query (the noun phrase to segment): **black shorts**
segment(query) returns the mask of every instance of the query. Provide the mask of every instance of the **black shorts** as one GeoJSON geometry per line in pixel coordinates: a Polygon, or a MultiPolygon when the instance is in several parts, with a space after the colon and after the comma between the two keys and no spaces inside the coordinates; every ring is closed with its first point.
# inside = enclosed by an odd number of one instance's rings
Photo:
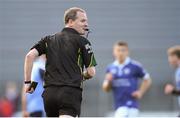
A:
{"type": "Polygon", "coordinates": [[[30,113],[30,115],[28,116],[33,117],[43,117],[43,111],[38,111],[30,113]]]}
{"type": "Polygon", "coordinates": [[[66,86],[60,87],[51,87],[53,86],[45,88],[45,89],[42,96],[43,96],[44,105],[47,117],[59,117],[59,115],[69,115],[74,117],[79,116],[80,116],[81,107],[82,95],[82,90],[79,88],[70,87],[66,86]]]}

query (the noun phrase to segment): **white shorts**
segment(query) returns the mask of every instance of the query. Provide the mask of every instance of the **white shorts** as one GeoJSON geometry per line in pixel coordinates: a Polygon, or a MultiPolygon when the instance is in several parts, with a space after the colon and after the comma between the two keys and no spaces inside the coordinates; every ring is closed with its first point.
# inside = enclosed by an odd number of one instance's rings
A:
{"type": "Polygon", "coordinates": [[[122,118],[133,117],[133,118],[138,116],[139,112],[140,111],[136,108],[131,108],[124,106],[120,107],[115,111],[115,113],[114,117],[117,118],[122,118]]]}

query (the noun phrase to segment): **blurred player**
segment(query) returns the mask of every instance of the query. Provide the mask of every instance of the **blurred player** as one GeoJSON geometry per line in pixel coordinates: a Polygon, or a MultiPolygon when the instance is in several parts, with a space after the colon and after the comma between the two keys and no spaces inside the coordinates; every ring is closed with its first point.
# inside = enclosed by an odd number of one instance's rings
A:
{"type": "Polygon", "coordinates": [[[165,91],[164,89],[165,94],[179,95],[177,96],[179,96],[178,98],[179,102],[179,106],[180,106],[180,45],[178,45],[173,47],[172,47],[168,49],[167,54],[168,52],[168,60],[171,66],[175,68],[176,68],[175,77],[175,79],[176,85],[168,84],[165,86],[165,91]]]}
{"type": "Polygon", "coordinates": [[[151,84],[151,80],[149,75],[143,68],[139,63],[131,59],[129,56],[128,44],[126,42],[122,42],[120,41],[114,45],[113,54],[115,58],[115,60],[107,69],[105,79],[103,83],[103,90],[107,92],[111,89],[112,89],[114,97],[115,107],[115,116],[116,118],[129,117],[134,117],[138,116],[139,111],[138,108],[138,100],[141,99],[144,94],[150,86],[151,84]],[[141,84],[139,88],[138,87],[138,83],[139,77],[143,79],[141,84]]]}
{"type": "Polygon", "coordinates": [[[22,97],[22,107],[23,117],[41,117],[45,116],[44,106],[43,101],[42,94],[44,89],[43,86],[43,77],[45,70],[45,55],[40,56],[42,57],[37,58],[35,62],[33,63],[32,76],[31,74],[32,81],[38,82],[37,88],[35,90],[32,94],[28,93],[25,93],[24,87],[23,86],[22,97]]]}

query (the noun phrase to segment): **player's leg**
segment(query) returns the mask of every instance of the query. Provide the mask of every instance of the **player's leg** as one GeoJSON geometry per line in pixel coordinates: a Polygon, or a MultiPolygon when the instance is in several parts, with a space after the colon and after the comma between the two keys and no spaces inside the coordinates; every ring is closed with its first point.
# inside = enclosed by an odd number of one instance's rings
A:
{"type": "Polygon", "coordinates": [[[139,110],[136,108],[129,108],[128,113],[128,117],[138,117],[139,113],[139,110]]]}
{"type": "Polygon", "coordinates": [[[128,116],[128,107],[124,106],[120,107],[115,111],[115,116],[113,117],[118,118],[124,118],[128,116]]]}

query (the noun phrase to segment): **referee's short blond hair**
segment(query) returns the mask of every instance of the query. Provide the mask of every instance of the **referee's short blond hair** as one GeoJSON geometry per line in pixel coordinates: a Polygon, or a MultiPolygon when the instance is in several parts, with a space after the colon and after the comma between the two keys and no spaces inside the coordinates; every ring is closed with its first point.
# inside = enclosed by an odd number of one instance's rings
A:
{"type": "Polygon", "coordinates": [[[69,21],[71,18],[73,21],[77,19],[76,15],[77,17],[77,12],[81,12],[86,13],[85,10],[82,9],[78,7],[74,7],[67,9],[64,14],[64,20],[65,26],[69,21]]]}
{"type": "Polygon", "coordinates": [[[178,57],[179,60],[180,58],[180,45],[175,45],[177,46],[170,47],[167,52],[168,54],[169,55],[175,56],[174,55],[178,57]]]}

